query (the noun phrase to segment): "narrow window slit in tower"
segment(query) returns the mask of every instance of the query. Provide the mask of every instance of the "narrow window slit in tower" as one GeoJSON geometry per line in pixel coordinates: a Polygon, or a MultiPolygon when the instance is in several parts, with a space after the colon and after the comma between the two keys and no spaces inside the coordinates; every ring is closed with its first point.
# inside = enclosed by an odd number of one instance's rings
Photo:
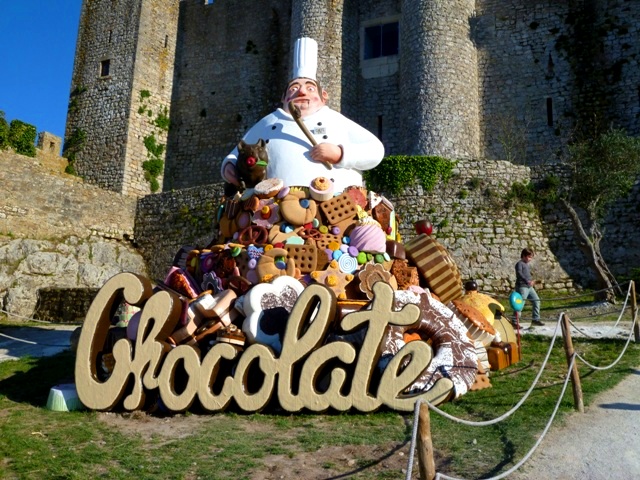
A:
{"type": "Polygon", "coordinates": [[[378,139],[382,140],[382,130],[383,124],[382,115],[379,115],[378,118],[378,139]]]}
{"type": "Polygon", "coordinates": [[[553,116],[553,107],[552,98],[548,97],[546,100],[547,114],[547,122],[548,126],[553,126],[554,121],[553,116]]]}
{"type": "Polygon", "coordinates": [[[112,41],[112,30],[109,30],[108,43],[111,43],[112,41]]]}
{"type": "Polygon", "coordinates": [[[167,48],[168,44],[168,35],[165,35],[164,44],[164,48],[167,48]]]}
{"type": "Polygon", "coordinates": [[[109,76],[110,70],[110,60],[108,59],[100,62],[100,75],[101,77],[105,77],[109,76]]]}

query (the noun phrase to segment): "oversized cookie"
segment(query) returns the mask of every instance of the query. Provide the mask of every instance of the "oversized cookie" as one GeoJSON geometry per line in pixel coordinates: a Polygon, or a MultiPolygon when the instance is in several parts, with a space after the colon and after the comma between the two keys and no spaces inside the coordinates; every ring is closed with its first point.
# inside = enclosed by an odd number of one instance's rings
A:
{"type": "Polygon", "coordinates": [[[284,246],[288,253],[288,258],[293,258],[295,262],[295,266],[299,269],[302,274],[306,274],[319,269],[318,264],[318,248],[314,245],[295,245],[289,244],[284,246]]]}
{"type": "Polygon", "coordinates": [[[345,273],[340,270],[337,260],[332,260],[326,270],[322,271],[313,271],[310,275],[313,280],[326,286],[334,291],[338,299],[346,299],[346,285],[354,279],[354,275],[349,273],[345,273]]]}
{"type": "Polygon", "coordinates": [[[464,323],[468,330],[468,335],[473,341],[482,343],[485,347],[491,344],[495,337],[496,331],[491,324],[479,310],[469,304],[462,302],[461,299],[454,299],[451,303],[450,307],[464,323]]]}
{"type": "Polygon", "coordinates": [[[299,277],[301,272],[297,269],[293,258],[288,257],[288,251],[282,248],[272,248],[264,253],[257,262],[256,269],[257,278],[259,282],[268,282],[277,277],[284,276],[299,277]]]}
{"type": "Polygon", "coordinates": [[[275,178],[270,178],[262,181],[256,185],[254,189],[254,193],[257,197],[262,199],[267,198],[272,198],[276,196],[284,186],[283,180],[275,178]]]}
{"type": "Polygon", "coordinates": [[[334,197],[320,204],[320,209],[328,225],[335,225],[345,220],[351,219],[355,219],[357,214],[357,209],[355,204],[351,200],[350,196],[344,192],[342,194],[334,197]]]}
{"type": "Polygon", "coordinates": [[[373,289],[374,284],[380,281],[384,283],[389,284],[392,277],[392,274],[384,269],[381,264],[367,263],[357,274],[360,284],[359,288],[369,299],[373,299],[374,294],[373,289]]]}

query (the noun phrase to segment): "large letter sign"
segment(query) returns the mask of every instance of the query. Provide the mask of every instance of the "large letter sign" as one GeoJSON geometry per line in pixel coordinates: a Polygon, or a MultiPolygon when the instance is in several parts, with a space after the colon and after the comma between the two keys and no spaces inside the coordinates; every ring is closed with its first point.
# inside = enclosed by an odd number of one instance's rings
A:
{"type": "Polygon", "coordinates": [[[339,325],[346,333],[366,327],[364,342],[359,349],[349,342],[338,340],[325,342],[336,312],[336,297],[330,290],[318,284],[309,285],[300,294],[288,317],[280,354],[276,355],[271,348],[260,344],[252,344],[241,353],[228,343],[215,343],[202,359],[199,349],[189,345],[171,346],[166,340],[177,327],[182,310],[182,300],[167,290],[154,293],[149,279],[125,272],[110,279],[98,293],[88,312],[79,341],[75,370],[77,391],[83,404],[90,409],[109,410],[121,404],[128,411],[142,408],[146,393],[157,390],[164,405],[171,411],[185,411],[197,399],[204,409],[211,412],[222,411],[233,401],[242,410],[250,412],[263,410],[275,394],[281,407],[289,412],[334,410],[345,411],[353,409],[369,413],[383,406],[410,412],[419,398],[439,404],[451,395],[454,383],[444,377],[427,391],[412,395],[404,393],[432,361],[432,348],[424,341],[409,342],[396,354],[383,371],[377,388],[372,391],[371,382],[379,359],[381,343],[389,325],[408,326],[420,322],[422,312],[417,305],[409,304],[395,312],[393,306],[394,290],[380,281],[373,286],[374,296],[370,308],[347,314],[339,325]],[[99,353],[106,340],[110,324],[109,314],[115,301],[123,296],[127,303],[142,307],[136,340],[120,339],[113,346],[114,368],[108,379],[102,382],[97,375],[99,353]],[[257,369],[260,373],[261,385],[249,387],[249,375],[257,369]],[[222,362],[233,363],[233,369],[220,369],[222,362]],[[317,387],[322,377],[323,389],[317,387]],[[176,387],[178,374],[180,387],[176,387]]]}

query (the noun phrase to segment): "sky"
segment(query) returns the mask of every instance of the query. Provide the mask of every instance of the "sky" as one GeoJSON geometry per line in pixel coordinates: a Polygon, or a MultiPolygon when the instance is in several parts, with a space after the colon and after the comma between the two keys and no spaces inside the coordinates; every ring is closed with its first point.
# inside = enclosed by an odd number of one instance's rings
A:
{"type": "Polygon", "coordinates": [[[38,132],[47,131],[63,138],[69,97],[80,11],[82,0],[0,0],[0,111],[5,111],[5,118],[8,122],[15,119],[34,125],[38,132]]]}

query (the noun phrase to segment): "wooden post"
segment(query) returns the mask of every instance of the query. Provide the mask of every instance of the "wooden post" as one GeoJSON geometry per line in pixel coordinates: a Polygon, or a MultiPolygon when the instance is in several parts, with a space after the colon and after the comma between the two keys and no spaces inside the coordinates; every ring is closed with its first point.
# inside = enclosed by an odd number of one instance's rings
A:
{"type": "MultiPolygon", "coordinates": [[[[571,378],[574,401],[574,408],[581,413],[584,413],[584,408],[583,397],[580,379],[576,361],[574,363],[570,374],[571,378]]],[[[562,329],[564,341],[564,347],[567,360],[567,365],[569,366],[575,351],[573,347],[569,321],[569,317],[563,313],[562,316],[562,329]]]]}
{"type": "MultiPolygon", "coordinates": [[[[632,303],[631,306],[631,312],[632,322],[636,316],[638,312],[638,308],[636,296],[635,282],[632,279],[631,284],[631,288],[630,290],[632,303]]],[[[637,321],[634,326],[634,339],[635,343],[640,343],[640,325],[637,321]]]]}
{"type": "Polygon", "coordinates": [[[421,480],[433,480],[436,475],[432,441],[430,429],[430,422],[429,409],[427,403],[421,403],[419,410],[417,449],[418,449],[419,471],[421,480]]]}

